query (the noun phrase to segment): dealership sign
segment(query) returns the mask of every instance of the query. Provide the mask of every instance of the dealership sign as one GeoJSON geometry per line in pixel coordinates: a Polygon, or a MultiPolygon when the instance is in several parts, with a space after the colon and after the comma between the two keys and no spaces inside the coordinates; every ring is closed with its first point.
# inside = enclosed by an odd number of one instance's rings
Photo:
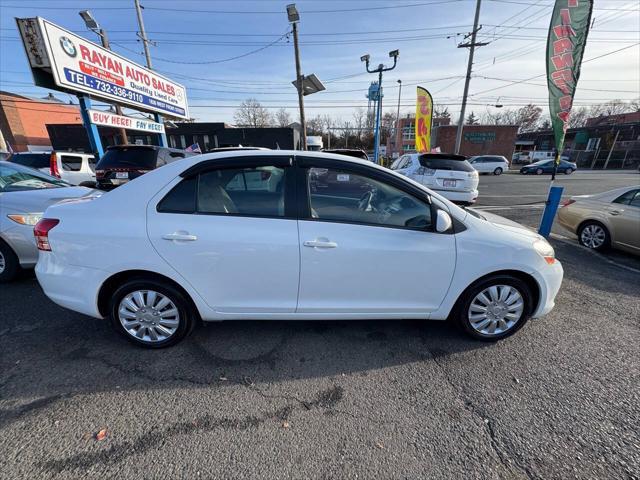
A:
{"type": "Polygon", "coordinates": [[[188,118],[188,108],[185,87],[172,81],[113,52],[101,47],[46,20],[39,18],[17,19],[18,26],[32,70],[36,85],[44,87],[89,94],[93,97],[122,104],[139,110],[155,112],[174,117],[188,118]]]}
{"type": "Polygon", "coordinates": [[[137,130],[152,133],[165,133],[164,124],[143,119],[138,119],[120,115],[113,114],[109,112],[94,110],[88,110],[90,121],[96,125],[137,130]]]}

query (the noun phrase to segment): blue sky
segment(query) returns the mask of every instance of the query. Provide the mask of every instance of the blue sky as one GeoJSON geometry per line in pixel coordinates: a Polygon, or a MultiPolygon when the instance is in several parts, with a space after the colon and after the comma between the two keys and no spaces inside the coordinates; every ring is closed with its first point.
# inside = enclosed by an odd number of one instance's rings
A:
{"type": "MultiPolygon", "coordinates": [[[[366,90],[375,76],[366,74],[359,57],[371,53],[372,63],[390,64],[389,50],[400,49],[398,67],[384,76],[385,108],[395,112],[398,99],[397,78],[403,81],[401,112],[413,111],[416,83],[430,89],[437,104],[447,105],[454,118],[459,110],[467,61],[467,49],[455,48],[472,26],[475,0],[298,0],[303,74],[315,73],[326,85],[328,90],[306,98],[307,116],[328,115],[348,120],[356,105],[367,107],[366,90]]],[[[290,82],[295,76],[292,39],[277,39],[289,30],[285,9],[288,0],[144,0],[144,18],[149,37],[158,43],[152,50],[154,68],[187,87],[191,116],[201,121],[232,121],[234,108],[244,99],[254,97],[273,110],[285,105],[293,116],[297,116],[296,92],[290,82]],[[230,61],[221,61],[262,48],[258,52],[230,61]]],[[[531,102],[546,107],[547,97],[544,77],[513,85],[508,83],[545,74],[545,40],[553,2],[549,0],[483,0],[480,18],[482,40],[491,43],[477,50],[469,109],[479,116],[494,109],[494,103],[517,106],[531,102]]],[[[97,42],[96,34],[87,31],[77,11],[89,8],[110,36],[113,50],[143,65],[142,46],[136,39],[137,24],[132,0],[0,0],[0,89],[35,96],[44,96],[49,92],[33,86],[13,17],[41,16],[97,42]]],[[[595,0],[594,25],[589,37],[584,59],[607,55],[584,64],[574,105],[589,105],[613,99],[630,100],[640,98],[640,7],[637,0],[595,0]]],[[[59,98],[69,100],[67,94],[53,93],[59,98]]]]}

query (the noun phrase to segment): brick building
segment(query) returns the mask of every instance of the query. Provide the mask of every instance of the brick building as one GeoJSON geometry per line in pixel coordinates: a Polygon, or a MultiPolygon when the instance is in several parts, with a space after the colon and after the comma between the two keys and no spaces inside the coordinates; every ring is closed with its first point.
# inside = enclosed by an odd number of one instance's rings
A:
{"type": "MultiPolygon", "coordinates": [[[[511,160],[519,126],[515,125],[465,125],[463,130],[460,154],[467,156],[490,154],[503,156],[509,160],[511,160]]],[[[435,129],[432,139],[432,145],[440,147],[441,151],[450,153],[454,151],[457,128],[457,125],[443,125],[435,129]]]]}
{"type": "MultiPolygon", "coordinates": [[[[405,153],[415,151],[415,115],[409,114],[398,120],[394,134],[389,137],[387,141],[387,146],[386,157],[395,158],[405,153]]],[[[450,124],[450,117],[437,117],[432,119],[432,139],[433,137],[433,132],[437,127],[450,124]]]]}
{"type": "Polygon", "coordinates": [[[45,99],[37,99],[7,92],[0,91],[0,130],[5,143],[9,144],[14,151],[45,150],[51,148],[51,143],[47,129],[47,124],[59,123],[74,124],[82,124],[80,112],[77,106],[67,105],[52,97],[45,99]]]}

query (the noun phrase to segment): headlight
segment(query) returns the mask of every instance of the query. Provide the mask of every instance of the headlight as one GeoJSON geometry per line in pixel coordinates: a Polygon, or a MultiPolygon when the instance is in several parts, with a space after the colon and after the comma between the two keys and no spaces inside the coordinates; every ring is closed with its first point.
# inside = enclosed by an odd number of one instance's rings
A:
{"type": "Polygon", "coordinates": [[[547,263],[551,265],[551,264],[555,263],[555,253],[553,247],[545,240],[537,240],[533,243],[533,247],[539,255],[541,255],[547,263]]]}
{"type": "Polygon", "coordinates": [[[10,219],[17,223],[24,225],[28,225],[33,226],[42,218],[43,213],[29,213],[25,214],[11,214],[7,215],[10,219]]]}

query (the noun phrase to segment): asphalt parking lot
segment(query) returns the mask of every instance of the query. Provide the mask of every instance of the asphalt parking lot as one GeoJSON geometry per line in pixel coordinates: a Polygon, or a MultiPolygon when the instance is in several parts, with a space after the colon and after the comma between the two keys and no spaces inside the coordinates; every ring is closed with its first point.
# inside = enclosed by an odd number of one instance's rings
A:
{"type": "MultiPolygon", "coordinates": [[[[625,254],[598,255],[578,246],[567,233],[556,229],[552,242],[565,269],[565,280],[554,311],[543,319],[530,322],[517,335],[494,345],[468,340],[445,322],[394,321],[330,322],[245,322],[210,324],[174,348],[151,352],[133,347],[115,334],[105,322],[61,309],[45,298],[32,274],[14,283],[0,286],[0,470],[4,478],[366,478],[640,478],[640,260],[625,254]]],[[[534,227],[538,221],[550,178],[511,175],[481,177],[479,206],[534,227]]],[[[569,195],[596,192],[640,182],[638,173],[579,173],[558,177],[569,195]]]]}

